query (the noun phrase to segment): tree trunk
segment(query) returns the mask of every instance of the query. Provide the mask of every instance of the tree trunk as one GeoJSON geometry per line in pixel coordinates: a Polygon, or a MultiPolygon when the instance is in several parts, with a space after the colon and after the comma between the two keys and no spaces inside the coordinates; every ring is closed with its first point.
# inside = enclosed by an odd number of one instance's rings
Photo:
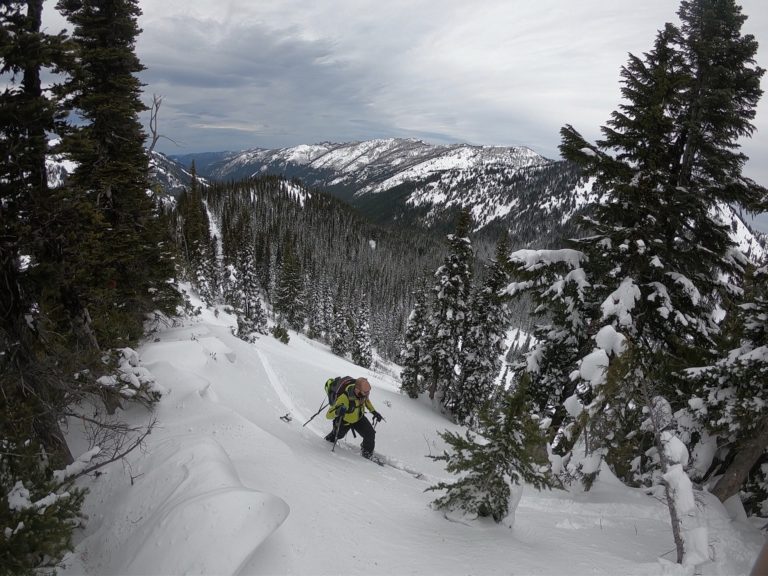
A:
{"type": "Polygon", "coordinates": [[[36,423],[35,430],[43,445],[48,452],[59,455],[63,460],[66,465],[72,464],[74,460],[73,456],[56,418],[53,413],[48,412],[39,416],[36,423]]]}
{"type": "Polygon", "coordinates": [[[738,493],[739,489],[745,480],[749,472],[768,446],[768,414],[763,417],[757,429],[744,440],[738,447],[735,457],[711,492],[723,503],[732,496],[738,493]]]}
{"type": "MultiPolygon", "coordinates": [[[[659,422],[657,413],[649,383],[646,377],[643,375],[640,381],[640,386],[653,428],[654,432],[654,442],[658,453],[660,466],[662,475],[666,475],[669,469],[669,463],[662,438],[662,427],[659,422]]],[[[682,529],[682,521],[677,509],[675,495],[666,479],[662,481],[665,492],[665,497],[669,512],[673,536],[675,544],[677,556],[677,563],[682,564],[685,557],[685,541],[682,529]]]]}
{"type": "Polygon", "coordinates": [[[428,396],[430,400],[434,400],[434,398],[436,391],[437,385],[436,381],[433,380],[430,384],[428,388],[428,396]]]}

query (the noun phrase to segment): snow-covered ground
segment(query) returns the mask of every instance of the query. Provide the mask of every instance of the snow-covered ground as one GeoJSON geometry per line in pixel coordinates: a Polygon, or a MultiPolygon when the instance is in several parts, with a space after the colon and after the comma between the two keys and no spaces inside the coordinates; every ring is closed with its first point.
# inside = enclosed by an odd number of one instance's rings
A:
{"type": "MultiPolygon", "coordinates": [[[[363,370],[330,353],[326,347],[292,332],[288,346],[267,335],[250,345],[230,335],[231,316],[204,311],[200,318],[162,331],[140,349],[141,360],[168,392],[154,411],[159,421],[142,453],[134,452],[126,462],[109,465],[100,477],[82,480],[91,491],[84,510],[90,521],[77,536],[77,547],[60,575],[241,574],[392,574],[681,575],[695,572],[672,564],[674,550],[666,504],[640,491],[626,487],[604,473],[589,493],[525,489],[516,516],[503,524],[448,516],[429,507],[436,494],[423,490],[440,479],[451,479],[440,464],[425,457],[442,452],[443,444],[436,432],[452,426],[425,400],[414,401],[399,393],[397,381],[390,375],[363,370]],[[323,383],[329,376],[366,375],[373,384],[372,402],[387,420],[378,425],[376,449],[390,464],[382,467],[359,457],[359,440],[350,436],[332,453],[323,437],[331,428],[323,413],[302,427],[324,400],[323,383]]],[[[764,539],[756,527],[744,519],[731,520],[723,507],[709,499],[706,514],[709,527],[711,561],[697,567],[695,574],[747,575],[764,539]]],[[[124,415],[136,425],[148,421],[151,415],[137,406],[124,415]]],[[[73,422],[69,434],[82,453],[88,450],[73,422]]]]}

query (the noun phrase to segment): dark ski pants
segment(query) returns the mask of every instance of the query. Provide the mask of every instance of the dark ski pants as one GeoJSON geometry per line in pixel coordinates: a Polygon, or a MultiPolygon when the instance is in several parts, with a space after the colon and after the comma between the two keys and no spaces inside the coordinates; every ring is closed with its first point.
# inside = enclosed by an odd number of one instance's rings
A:
{"type": "MultiPolygon", "coordinates": [[[[340,426],[337,437],[339,440],[345,437],[351,428],[363,438],[362,445],[362,452],[371,454],[374,450],[375,442],[375,430],[367,418],[363,416],[355,423],[351,425],[344,423],[340,426]]],[[[325,438],[332,442],[337,421],[334,419],[334,427],[330,434],[325,438]]]]}

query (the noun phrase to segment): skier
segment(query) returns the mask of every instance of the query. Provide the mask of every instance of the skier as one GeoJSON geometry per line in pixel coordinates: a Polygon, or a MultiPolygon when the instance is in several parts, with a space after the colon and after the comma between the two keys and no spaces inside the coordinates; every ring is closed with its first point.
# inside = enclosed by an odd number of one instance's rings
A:
{"type": "Polygon", "coordinates": [[[335,402],[328,410],[326,418],[333,421],[333,430],[324,438],[329,442],[335,443],[339,439],[343,439],[350,429],[360,434],[363,439],[361,446],[361,455],[366,458],[371,459],[375,444],[375,430],[364,414],[365,409],[372,413],[373,419],[377,422],[382,420],[381,414],[376,411],[369,398],[371,387],[367,379],[361,377],[349,384],[338,396],[335,402]]]}

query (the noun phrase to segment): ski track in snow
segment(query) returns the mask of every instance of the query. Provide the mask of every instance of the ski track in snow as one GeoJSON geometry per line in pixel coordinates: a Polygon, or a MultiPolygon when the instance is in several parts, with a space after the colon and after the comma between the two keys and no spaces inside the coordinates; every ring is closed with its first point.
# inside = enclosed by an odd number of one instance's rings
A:
{"type": "MultiPolygon", "coordinates": [[[[302,423],[308,419],[307,415],[298,409],[272,367],[268,359],[262,351],[257,349],[256,352],[262,364],[270,384],[287,410],[294,416],[294,422],[297,416],[302,423]]],[[[374,453],[384,462],[384,464],[409,474],[417,479],[433,482],[428,476],[408,465],[396,459],[377,452],[374,453]]],[[[354,449],[346,443],[339,442],[336,446],[341,446],[346,450],[352,451],[354,449]]],[[[324,434],[311,427],[310,429],[315,435],[324,439],[324,434]]],[[[323,416],[322,412],[317,416],[323,416]]]]}
{"type": "Polygon", "coordinates": [[[280,400],[286,408],[292,414],[301,418],[302,422],[306,420],[305,415],[299,411],[288,393],[281,383],[280,380],[272,368],[268,360],[262,351],[257,349],[256,351],[257,355],[261,362],[271,386],[278,396],[280,400]]]}

